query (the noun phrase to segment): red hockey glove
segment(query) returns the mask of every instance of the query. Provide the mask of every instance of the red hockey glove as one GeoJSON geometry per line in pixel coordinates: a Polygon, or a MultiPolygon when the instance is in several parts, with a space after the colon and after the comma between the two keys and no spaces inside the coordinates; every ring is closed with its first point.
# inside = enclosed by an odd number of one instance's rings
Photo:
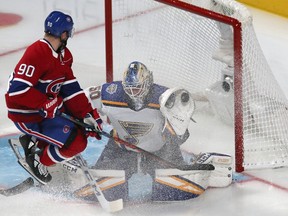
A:
{"type": "Polygon", "coordinates": [[[86,135],[89,136],[95,137],[98,141],[99,140],[101,139],[102,125],[103,122],[99,115],[97,111],[97,109],[95,109],[89,113],[87,113],[83,121],[84,121],[84,123],[88,124],[94,127],[95,128],[85,128],[86,132],[86,135]]]}
{"type": "Polygon", "coordinates": [[[58,101],[57,97],[53,97],[51,95],[43,105],[40,111],[40,114],[45,118],[54,118],[57,111],[58,105],[58,101]]]}

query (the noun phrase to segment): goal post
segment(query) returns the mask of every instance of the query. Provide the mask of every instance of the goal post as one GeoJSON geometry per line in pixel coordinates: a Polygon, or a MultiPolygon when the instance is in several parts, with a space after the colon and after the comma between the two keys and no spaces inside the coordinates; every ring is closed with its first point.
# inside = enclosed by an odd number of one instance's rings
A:
{"type": "Polygon", "coordinates": [[[287,100],[274,77],[264,56],[254,31],[251,14],[243,5],[233,0],[187,0],[183,1],[169,0],[105,0],[106,59],[106,78],[108,82],[121,79],[123,72],[130,62],[135,60],[143,62],[153,73],[155,82],[168,87],[183,87],[189,90],[195,96],[197,112],[195,114],[196,124],[191,125],[190,137],[186,145],[199,151],[211,151],[217,150],[218,145],[227,142],[223,148],[219,148],[221,153],[231,153],[235,158],[235,170],[239,172],[247,169],[288,166],[288,105],[287,100]],[[227,129],[226,137],[221,136],[222,131],[227,129]],[[205,100],[197,100],[197,98],[205,98],[205,100]]]}

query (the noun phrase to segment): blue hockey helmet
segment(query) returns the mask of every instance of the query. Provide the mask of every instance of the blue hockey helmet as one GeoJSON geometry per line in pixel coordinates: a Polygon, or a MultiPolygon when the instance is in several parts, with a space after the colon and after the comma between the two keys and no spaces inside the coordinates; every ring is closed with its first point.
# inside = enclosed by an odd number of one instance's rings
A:
{"type": "Polygon", "coordinates": [[[137,61],[133,61],[135,62],[130,63],[127,69],[125,70],[122,82],[123,87],[126,94],[132,99],[138,99],[136,98],[142,99],[148,94],[153,83],[153,77],[152,72],[148,70],[146,66],[142,63],[137,61]]]}
{"type": "Polygon", "coordinates": [[[63,32],[68,32],[68,36],[71,37],[73,36],[74,30],[73,26],[74,24],[71,16],[70,16],[59,11],[52,11],[47,17],[44,23],[44,32],[52,35],[58,37],[60,37],[63,32]]]}

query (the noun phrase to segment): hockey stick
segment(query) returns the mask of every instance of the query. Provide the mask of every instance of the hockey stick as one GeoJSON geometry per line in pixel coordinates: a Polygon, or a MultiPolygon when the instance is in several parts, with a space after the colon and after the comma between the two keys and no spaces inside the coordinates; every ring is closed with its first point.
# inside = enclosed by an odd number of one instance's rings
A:
{"type": "Polygon", "coordinates": [[[34,185],[34,181],[32,177],[28,177],[27,179],[15,186],[7,189],[2,189],[0,190],[0,194],[6,196],[11,196],[16,195],[25,191],[33,187],[34,185]]]}
{"type": "Polygon", "coordinates": [[[75,158],[78,162],[86,177],[89,182],[89,184],[93,190],[94,193],[102,207],[104,209],[109,212],[115,212],[123,209],[123,200],[121,199],[110,201],[106,200],[104,195],[101,190],[94,177],[90,172],[86,162],[80,154],[75,157],[75,158]]]}
{"type": "MultiPolygon", "coordinates": [[[[96,197],[101,205],[106,211],[113,212],[123,209],[123,203],[122,199],[114,201],[110,202],[106,200],[93,176],[94,175],[91,175],[89,170],[85,161],[82,157],[81,155],[80,155],[76,157],[77,161],[78,161],[79,167],[83,172],[95,194],[96,197]]],[[[31,187],[33,187],[34,183],[32,176],[18,185],[12,188],[8,189],[0,190],[0,194],[2,194],[6,196],[14,195],[22,192],[29,189],[31,187]]],[[[26,169],[30,166],[23,164],[25,163],[25,159],[21,156],[20,152],[16,148],[19,144],[17,145],[15,141],[9,140],[9,143],[13,150],[13,151],[18,159],[18,163],[31,175],[37,180],[37,178],[29,171],[26,169]]],[[[40,184],[44,184],[43,183],[38,180],[40,184]]]]}
{"type": "Polygon", "coordinates": [[[139,147],[117,137],[115,137],[105,131],[97,132],[94,127],[90,125],[80,121],[80,120],[73,117],[67,114],[63,113],[58,113],[60,116],[73,122],[76,124],[81,126],[85,128],[90,128],[95,131],[108,138],[111,138],[120,143],[128,147],[144,154],[156,160],[166,167],[173,168],[175,168],[183,171],[196,170],[208,170],[212,171],[216,168],[211,164],[202,164],[182,165],[177,165],[166,160],[158,156],[139,147]]]}

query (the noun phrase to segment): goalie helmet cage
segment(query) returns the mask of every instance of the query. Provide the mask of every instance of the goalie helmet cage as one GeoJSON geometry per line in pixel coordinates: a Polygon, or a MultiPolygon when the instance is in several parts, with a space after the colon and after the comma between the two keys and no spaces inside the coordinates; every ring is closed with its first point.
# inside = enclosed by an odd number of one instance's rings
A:
{"type": "Polygon", "coordinates": [[[155,82],[170,87],[180,86],[188,89],[191,93],[204,92],[208,87],[222,79],[221,71],[228,65],[211,57],[219,47],[220,40],[230,37],[226,30],[230,29],[233,43],[234,65],[234,103],[231,108],[234,112],[233,122],[235,135],[235,168],[238,173],[246,169],[288,166],[288,124],[287,99],[277,83],[262,52],[253,27],[251,14],[243,5],[233,0],[193,0],[187,1],[165,0],[105,0],[106,53],[106,78],[108,82],[121,79],[123,72],[129,63],[135,60],[139,60],[148,66],[153,72],[155,82]],[[218,25],[223,26],[224,32],[218,25]]]}

